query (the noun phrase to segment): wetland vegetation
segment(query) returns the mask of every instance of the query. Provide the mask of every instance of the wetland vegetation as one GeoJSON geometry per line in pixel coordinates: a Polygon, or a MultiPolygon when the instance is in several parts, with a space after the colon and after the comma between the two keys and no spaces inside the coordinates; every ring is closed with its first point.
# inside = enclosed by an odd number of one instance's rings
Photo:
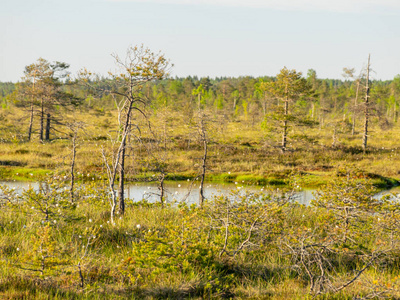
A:
{"type": "Polygon", "coordinates": [[[203,298],[272,299],[396,299],[400,298],[399,205],[397,197],[373,197],[379,190],[397,185],[400,177],[400,131],[398,111],[400,102],[400,76],[386,82],[369,80],[367,71],[356,77],[353,69],[344,69],[344,80],[319,79],[313,69],[305,75],[284,67],[276,77],[204,78],[168,78],[170,64],[162,54],[155,54],[143,47],[130,48],[126,59],[114,58],[121,71],[104,78],[84,69],[75,79],[67,75],[68,64],[41,59],[26,68],[20,83],[0,83],[0,181],[23,180],[40,182],[40,188],[17,191],[4,185],[0,194],[0,298],[11,299],[162,299],[203,298]],[[200,200],[198,205],[165,202],[165,184],[166,180],[196,182],[200,200]],[[159,202],[126,201],[125,184],[132,181],[157,182],[159,202]],[[226,182],[262,186],[263,191],[244,193],[237,190],[219,196],[205,197],[206,182],[226,182]],[[313,202],[306,206],[293,201],[293,195],[299,188],[317,188],[313,202]]]}

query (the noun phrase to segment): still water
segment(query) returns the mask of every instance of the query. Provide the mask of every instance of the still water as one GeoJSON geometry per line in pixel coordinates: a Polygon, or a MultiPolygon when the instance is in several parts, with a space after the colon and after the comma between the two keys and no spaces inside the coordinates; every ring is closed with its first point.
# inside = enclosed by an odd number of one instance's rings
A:
{"type": "MultiPolygon", "coordinates": [[[[169,181],[165,183],[165,197],[167,202],[171,202],[176,201],[180,202],[184,201],[189,204],[198,203],[199,199],[199,182],[175,181],[169,181]]],[[[160,193],[156,182],[142,183],[127,183],[125,186],[125,195],[129,200],[126,201],[139,201],[144,199],[153,202],[159,201],[159,195],[160,193]]],[[[206,183],[204,187],[204,193],[206,198],[211,198],[214,196],[227,195],[233,191],[239,191],[240,193],[251,192],[264,193],[264,188],[259,186],[247,186],[242,184],[222,183],[206,183]]],[[[0,185],[6,185],[20,192],[31,187],[35,189],[39,189],[39,183],[37,182],[0,181],[0,185]]],[[[308,205],[313,198],[313,194],[314,190],[308,189],[296,192],[295,198],[299,203],[308,205]]]]}

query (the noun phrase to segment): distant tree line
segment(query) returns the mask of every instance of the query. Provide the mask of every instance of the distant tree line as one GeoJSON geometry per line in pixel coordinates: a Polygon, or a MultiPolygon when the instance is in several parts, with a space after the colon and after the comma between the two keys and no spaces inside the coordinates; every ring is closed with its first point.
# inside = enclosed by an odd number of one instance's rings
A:
{"type": "MultiPolygon", "coordinates": [[[[241,121],[248,126],[259,127],[272,135],[280,132],[280,141],[277,140],[283,150],[287,147],[286,139],[293,126],[317,126],[331,129],[333,137],[332,145],[335,145],[335,136],[340,133],[362,131],[362,120],[364,112],[365,86],[365,71],[355,77],[355,69],[344,68],[344,80],[332,79],[319,79],[315,70],[310,69],[305,76],[299,72],[285,68],[275,77],[219,77],[215,78],[191,76],[183,78],[170,78],[146,82],[141,87],[141,94],[148,108],[155,112],[165,109],[182,112],[183,117],[191,118],[200,107],[227,121],[241,121]],[[292,76],[291,91],[285,91],[284,76],[292,76]]],[[[63,123],[63,112],[75,110],[89,111],[93,109],[102,111],[115,110],[115,99],[109,91],[115,90],[117,82],[115,78],[97,77],[92,78],[91,85],[97,87],[95,93],[87,87],[68,77],[68,64],[58,62],[52,63],[40,58],[36,63],[27,66],[19,83],[0,83],[0,96],[3,110],[12,104],[26,111],[29,124],[27,134],[29,140],[35,127],[41,141],[50,139],[51,131],[57,130],[57,126],[63,123]]],[[[400,101],[400,74],[392,80],[384,81],[371,80],[369,86],[369,115],[384,129],[390,128],[398,121],[400,101]]]]}

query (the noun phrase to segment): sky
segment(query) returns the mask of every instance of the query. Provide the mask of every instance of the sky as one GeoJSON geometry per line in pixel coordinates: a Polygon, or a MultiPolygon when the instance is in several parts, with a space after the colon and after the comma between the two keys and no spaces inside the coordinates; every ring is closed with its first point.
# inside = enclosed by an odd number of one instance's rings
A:
{"type": "Polygon", "coordinates": [[[0,82],[21,80],[25,66],[36,62],[38,58],[69,63],[72,78],[82,67],[105,76],[116,68],[112,54],[123,56],[128,47],[142,44],[155,52],[161,51],[174,65],[170,72],[173,77],[197,76],[202,77],[274,76],[284,67],[307,73],[307,69],[315,69],[319,78],[329,78],[342,79],[343,67],[356,68],[356,76],[365,66],[370,53],[373,79],[389,80],[400,73],[400,0],[154,0],[0,0],[0,82]]]}

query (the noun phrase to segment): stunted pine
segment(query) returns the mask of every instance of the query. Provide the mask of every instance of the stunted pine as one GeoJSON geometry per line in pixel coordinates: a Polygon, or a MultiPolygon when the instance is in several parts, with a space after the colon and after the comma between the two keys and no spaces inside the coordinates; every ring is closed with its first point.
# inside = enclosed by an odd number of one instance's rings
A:
{"type": "MultiPolygon", "coordinates": [[[[162,53],[155,53],[142,45],[140,46],[129,47],[124,58],[116,54],[112,55],[114,59],[117,70],[114,72],[109,72],[110,82],[108,88],[103,91],[114,96],[116,103],[119,108],[118,121],[119,125],[116,140],[119,145],[114,155],[110,166],[103,152],[104,161],[107,165],[109,185],[112,196],[111,211],[111,218],[114,217],[117,204],[117,196],[114,187],[118,171],[119,177],[119,186],[118,191],[119,207],[119,211],[122,215],[125,211],[124,192],[125,162],[127,146],[127,142],[133,128],[139,128],[132,121],[133,111],[145,116],[144,108],[146,103],[144,95],[141,93],[145,83],[152,81],[160,80],[168,76],[168,70],[170,67],[170,62],[166,59],[162,53]]],[[[96,79],[91,72],[85,70],[81,72],[81,77],[85,83],[95,87],[93,83],[96,79]]]]}
{"type": "Polygon", "coordinates": [[[283,109],[279,108],[274,114],[273,118],[281,122],[282,138],[281,145],[281,149],[284,153],[287,149],[287,140],[289,129],[289,123],[295,121],[295,115],[290,111],[289,104],[294,102],[302,96],[308,94],[311,89],[310,85],[307,83],[306,79],[302,77],[302,73],[295,70],[290,70],[284,67],[276,77],[275,81],[269,83],[268,86],[271,93],[279,100],[283,102],[283,109]]]}

